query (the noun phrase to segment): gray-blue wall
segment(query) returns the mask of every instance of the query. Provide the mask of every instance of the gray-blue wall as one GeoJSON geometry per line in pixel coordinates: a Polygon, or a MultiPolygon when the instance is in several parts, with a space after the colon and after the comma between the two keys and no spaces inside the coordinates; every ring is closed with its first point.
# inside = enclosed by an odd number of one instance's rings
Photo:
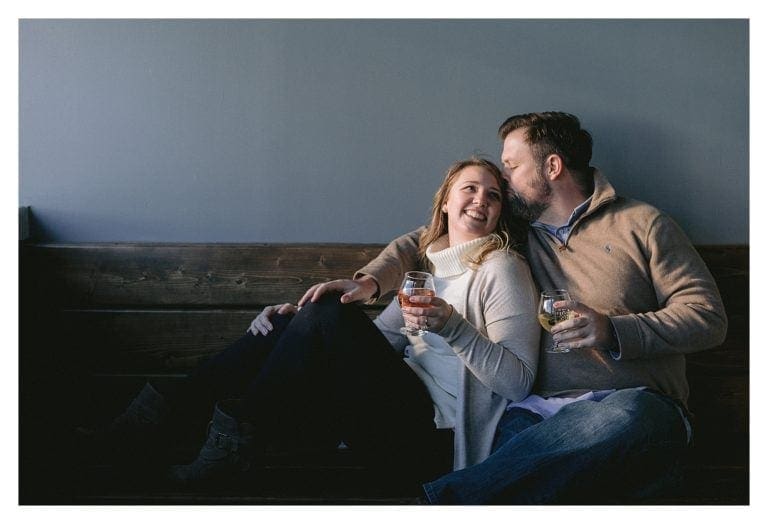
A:
{"type": "Polygon", "coordinates": [[[47,241],[383,242],[424,222],[433,192],[450,162],[479,151],[498,159],[497,126],[512,113],[560,109],[579,115],[596,140],[593,163],[604,171],[621,193],[650,202],[674,216],[696,243],[748,243],[748,22],[744,20],[613,20],[609,21],[501,20],[378,20],[356,21],[318,20],[21,20],[20,25],[20,205],[30,205],[47,241]]]}

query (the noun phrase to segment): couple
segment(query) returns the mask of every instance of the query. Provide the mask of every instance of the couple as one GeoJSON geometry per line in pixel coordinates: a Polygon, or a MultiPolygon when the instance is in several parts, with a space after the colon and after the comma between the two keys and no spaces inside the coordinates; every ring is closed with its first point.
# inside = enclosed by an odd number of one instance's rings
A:
{"type": "Polygon", "coordinates": [[[247,334],[201,367],[181,387],[160,393],[149,383],[107,433],[137,443],[162,424],[170,411],[216,402],[207,440],[193,464],[172,467],[170,475],[178,481],[195,482],[246,470],[273,443],[332,446],[342,440],[391,473],[414,472],[422,484],[426,503],[438,504],[598,503],[651,494],[676,477],[678,461],[691,438],[684,354],[720,344],[726,331],[725,312],[712,276],[682,231],[665,215],[643,203],[618,197],[604,176],[590,165],[592,140],[574,115],[553,112],[516,115],[501,125],[503,173],[491,162],[475,158],[453,164],[435,197],[430,225],[397,239],[353,278],[313,286],[300,300],[301,310],[289,304],[266,308],[252,323],[247,334]],[[407,270],[432,268],[439,298],[421,297],[425,307],[400,307],[394,300],[373,323],[353,304],[396,289],[407,270]],[[570,352],[563,354],[539,353],[539,345],[552,343],[536,321],[537,289],[566,288],[572,293],[575,317],[553,327],[551,337],[570,352]],[[446,473],[444,442],[446,433],[453,439],[453,471],[446,473]],[[404,325],[428,327],[429,334],[407,337],[398,330],[404,325]],[[528,219],[527,240],[520,235],[519,215],[528,219]]]}

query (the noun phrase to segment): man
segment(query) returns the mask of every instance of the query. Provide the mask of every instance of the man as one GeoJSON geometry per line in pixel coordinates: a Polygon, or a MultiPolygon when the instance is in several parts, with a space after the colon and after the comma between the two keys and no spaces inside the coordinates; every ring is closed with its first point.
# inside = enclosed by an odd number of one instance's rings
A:
{"type": "MultiPolygon", "coordinates": [[[[570,352],[549,353],[542,350],[534,392],[524,401],[510,404],[498,427],[492,455],[480,464],[451,473],[423,486],[430,504],[540,503],[600,503],[649,494],[675,478],[680,456],[690,440],[691,430],[686,404],[688,393],[684,354],[716,346],[723,341],[727,324],[722,302],[712,276],[683,232],[668,216],[645,203],[619,197],[602,173],[590,166],[593,139],[573,114],[549,112],[517,115],[505,120],[498,133],[504,145],[501,158],[514,209],[530,221],[526,252],[535,280],[542,289],[567,289],[574,300],[567,305],[578,315],[553,327],[551,336],[542,336],[542,349],[555,341],[570,352]]],[[[416,267],[419,230],[395,240],[351,281],[321,285],[309,290],[300,303],[315,299],[329,290],[345,291],[341,301],[364,300],[397,287],[404,271],[416,267]]],[[[430,308],[410,308],[404,312],[417,317],[430,317],[430,308]]]]}

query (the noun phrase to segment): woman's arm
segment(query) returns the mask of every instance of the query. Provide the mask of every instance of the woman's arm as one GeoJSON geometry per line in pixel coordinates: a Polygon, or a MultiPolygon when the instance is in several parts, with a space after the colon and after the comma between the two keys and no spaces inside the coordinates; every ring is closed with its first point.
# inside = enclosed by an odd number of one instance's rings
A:
{"type": "Polygon", "coordinates": [[[534,382],[538,363],[540,328],[536,314],[538,292],[526,262],[519,257],[500,253],[488,259],[478,271],[473,287],[480,286],[478,294],[470,290],[470,296],[480,296],[487,337],[454,310],[439,334],[449,343],[467,368],[487,387],[496,393],[510,400],[521,400],[529,394],[534,382]]]}

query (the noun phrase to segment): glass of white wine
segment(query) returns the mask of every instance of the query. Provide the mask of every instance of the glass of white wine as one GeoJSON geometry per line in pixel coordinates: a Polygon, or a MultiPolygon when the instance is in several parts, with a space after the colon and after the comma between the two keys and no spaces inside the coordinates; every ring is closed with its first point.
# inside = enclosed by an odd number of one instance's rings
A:
{"type": "MultiPolygon", "coordinates": [[[[567,290],[560,289],[545,291],[541,292],[538,310],[538,319],[543,328],[547,331],[551,332],[552,327],[557,324],[573,317],[573,312],[565,305],[561,302],[571,301],[571,298],[567,290]]],[[[545,348],[545,351],[551,353],[567,353],[571,349],[561,347],[554,341],[552,346],[545,348]]]]}
{"type": "MultiPolygon", "coordinates": [[[[406,273],[402,284],[398,292],[398,300],[401,307],[417,307],[428,308],[433,306],[431,304],[415,303],[410,302],[410,296],[435,296],[435,288],[433,275],[431,273],[418,271],[411,271],[406,273]]],[[[400,330],[402,334],[409,335],[424,335],[427,331],[420,328],[403,327],[400,330]]]]}

